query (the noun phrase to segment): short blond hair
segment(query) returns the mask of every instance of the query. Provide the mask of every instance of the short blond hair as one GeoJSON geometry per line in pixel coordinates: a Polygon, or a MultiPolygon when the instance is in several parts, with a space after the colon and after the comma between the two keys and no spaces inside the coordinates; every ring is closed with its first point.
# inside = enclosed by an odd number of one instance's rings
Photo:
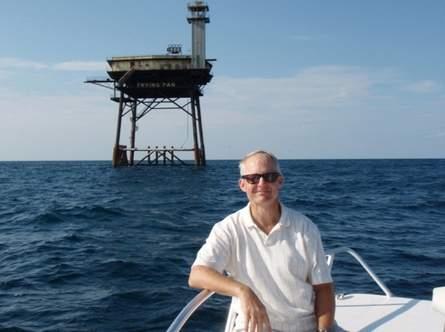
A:
{"type": "Polygon", "coordinates": [[[256,155],[260,154],[264,156],[268,159],[271,160],[275,167],[276,171],[282,175],[282,174],[278,159],[271,153],[267,151],[263,150],[256,150],[251,152],[244,156],[244,158],[239,162],[240,176],[245,175],[244,173],[245,169],[245,162],[250,158],[256,155]]]}

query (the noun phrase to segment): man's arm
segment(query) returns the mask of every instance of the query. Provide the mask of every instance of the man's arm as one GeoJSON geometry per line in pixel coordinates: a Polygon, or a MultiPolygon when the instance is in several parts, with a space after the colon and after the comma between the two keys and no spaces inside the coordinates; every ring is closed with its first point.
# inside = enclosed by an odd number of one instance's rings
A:
{"type": "Polygon", "coordinates": [[[326,283],[313,286],[315,293],[315,313],[319,329],[323,328],[328,329],[332,327],[334,322],[335,310],[335,303],[334,290],[333,283],[326,283]]]}
{"type": "Polygon", "coordinates": [[[197,265],[192,267],[189,279],[189,286],[195,288],[206,289],[221,294],[240,298],[241,309],[244,313],[246,318],[246,331],[256,331],[257,326],[265,326],[265,331],[270,332],[272,331],[266,309],[254,292],[247,286],[229,277],[225,276],[217,271],[209,267],[201,265],[197,265]]]}

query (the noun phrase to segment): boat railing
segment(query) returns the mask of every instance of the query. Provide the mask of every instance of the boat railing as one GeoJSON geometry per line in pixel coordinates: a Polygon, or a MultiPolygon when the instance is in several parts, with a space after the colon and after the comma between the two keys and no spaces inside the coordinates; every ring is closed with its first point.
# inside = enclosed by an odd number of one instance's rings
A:
{"type": "Polygon", "coordinates": [[[336,255],[340,253],[347,253],[351,255],[363,268],[385,294],[388,298],[393,296],[392,292],[389,289],[377,275],[373,271],[367,264],[361,256],[355,251],[347,247],[341,247],[332,250],[328,252],[327,257],[328,266],[332,269],[334,261],[336,255]]]}
{"type": "Polygon", "coordinates": [[[176,317],[170,326],[167,330],[167,332],[177,332],[181,330],[190,317],[207,299],[211,297],[215,293],[208,290],[203,290],[195,296],[181,311],[176,317]]]}
{"type": "MultiPolygon", "coordinates": [[[[203,290],[195,296],[181,311],[176,317],[172,323],[167,330],[167,332],[179,332],[186,323],[192,314],[205,302],[215,293],[208,290],[203,290]]],[[[351,249],[346,247],[341,247],[329,251],[326,256],[328,265],[331,270],[334,262],[334,260],[336,255],[342,253],[347,253],[351,255],[364,269],[369,275],[385,294],[388,298],[393,296],[392,292],[388,288],[372,270],[358,253],[351,249]]]]}

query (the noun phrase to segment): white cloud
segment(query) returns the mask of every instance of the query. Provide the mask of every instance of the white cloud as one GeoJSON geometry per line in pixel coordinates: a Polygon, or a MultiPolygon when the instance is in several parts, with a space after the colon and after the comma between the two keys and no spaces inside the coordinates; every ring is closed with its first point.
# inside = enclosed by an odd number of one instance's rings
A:
{"type": "Polygon", "coordinates": [[[212,157],[220,153],[234,158],[258,147],[267,148],[289,158],[352,157],[372,157],[391,156],[395,157],[436,155],[440,153],[421,140],[416,133],[426,133],[436,127],[435,123],[443,122],[443,113],[438,111],[438,101],[442,100],[440,94],[425,96],[406,93],[400,94],[407,82],[401,80],[396,72],[386,69],[375,71],[365,68],[349,66],[318,66],[305,69],[289,77],[273,78],[246,78],[216,77],[206,89],[202,104],[208,145],[218,147],[207,154],[212,157]],[[424,120],[424,114],[429,111],[433,112],[431,118],[424,120]]]}
{"type": "Polygon", "coordinates": [[[430,80],[423,80],[421,81],[415,82],[407,84],[403,87],[404,90],[417,93],[430,93],[439,91],[441,89],[441,85],[438,83],[434,81],[430,80]]]}
{"type": "MultiPolygon", "coordinates": [[[[368,99],[375,80],[364,68],[336,66],[319,66],[305,69],[289,77],[273,78],[243,78],[221,77],[217,78],[209,84],[202,99],[204,120],[210,146],[218,146],[217,152],[234,158],[256,148],[262,147],[275,151],[282,155],[301,155],[297,149],[310,150],[309,144],[314,144],[310,138],[322,131],[327,131],[330,125],[337,127],[341,117],[349,116],[368,99]]],[[[209,151],[209,156],[213,157],[215,152],[209,151]]],[[[315,154],[320,151],[314,151],[305,155],[315,154]]],[[[323,135],[325,140],[328,135],[323,135]]]]}
{"type": "Polygon", "coordinates": [[[12,96],[0,99],[0,112],[2,116],[2,128],[0,135],[3,144],[0,148],[0,152],[3,160],[65,160],[88,159],[109,159],[115,127],[115,118],[111,108],[113,104],[105,96],[98,95],[42,96],[28,96],[25,101],[19,96],[12,96]]]}
{"type": "Polygon", "coordinates": [[[444,136],[445,138],[445,130],[441,130],[443,131],[438,131],[434,133],[427,135],[426,138],[431,139],[435,139],[440,138],[441,140],[444,136]]]}
{"type": "Polygon", "coordinates": [[[215,79],[206,90],[208,97],[215,106],[221,106],[228,103],[232,104],[231,111],[238,110],[243,113],[266,114],[285,113],[292,114],[317,109],[334,109],[339,107],[367,97],[373,81],[365,70],[353,67],[322,66],[305,69],[293,76],[284,78],[236,78],[224,77],[215,79]]]}
{"type": "Polygon", "coordinates": [[[48,68],[48,65],[38,62],[27,60],[16,58],[0,58],[0,68],[3,69],[28,69],[39,70],[48,68]]]}
{"type": "MultiPolygon", "coordinates": [[[[411,93],[402,89],[409,85],[395,73],[386,70],[375,71],[365,68],[346,66],[318,66],[304,69],[288,77],[270,78],[238,78],[217,76],[206,88],[201,100],[205,142],[208,158],[236,158],[255,148],[265,148],[275,152],[281,157],[294,158],[443,156],[443,146],[444,100],[441,91],[427,95],[411,93]],[[428,134],[438,134],[426,140],[428,134]]],[[[12,159],[109,159],[115,133],[117,104],[109,101],[109,91],[82,86],[77,94],[71,90],[71,96],[61,95],[63,91],[45,89],[47,96],[12,93],[4,94],[0,101],[3,128],[0,132],[0,141],[8,143],[0,148],[1,158],[12,159]],[[18,149],[9,149],[13,143],[18,149]],[[59,96],[48,96],[53,92],[59,96]]],[[[192,137],[190,122],[183,112],[173,111],[160,111],[151,113],[138,124],[137,147],[151,145],[171,145],[178,146],[188,139],[188,146],[192,137]]],[[[127,117],[123,123],[122,144],[128,144],[129,125],[127,117]]],[[[67,74],[53,70],[57,80],[67,74]]],[[[80,70],[86,67],[69,62],[71,67],[80,70]]]]}
{"type": "Polygon", "coordinates": [[[110,70],[106,61],[81,61],[79,60],[67,61],[50,65],[46,63],[39,62],[17,58],[8,58],[0,58],[0,69],[6,70],[19,69],[39,70],[46,69],[50,69],[60,71],[103,71],[110,70]]]}
{"type": "Polygon", "coordinates": [[[104,61],[66,61],[68,62],[64,62],[53,65],[52,68],[56,70],[69,71],[99,71],[103,72],[107,70],[109,70],[108,64],[104,61]]]}

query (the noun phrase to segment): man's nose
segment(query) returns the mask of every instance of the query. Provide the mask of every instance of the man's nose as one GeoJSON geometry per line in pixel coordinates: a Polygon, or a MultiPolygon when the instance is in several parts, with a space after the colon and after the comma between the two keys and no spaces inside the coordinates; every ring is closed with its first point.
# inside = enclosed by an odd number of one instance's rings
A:
{"type": "Polygon", "coordinates": [[[267,183],[264,178],[265,177],[261,176],[258,182],[258,184],[259,184],[263,185],[267,183]]]}

